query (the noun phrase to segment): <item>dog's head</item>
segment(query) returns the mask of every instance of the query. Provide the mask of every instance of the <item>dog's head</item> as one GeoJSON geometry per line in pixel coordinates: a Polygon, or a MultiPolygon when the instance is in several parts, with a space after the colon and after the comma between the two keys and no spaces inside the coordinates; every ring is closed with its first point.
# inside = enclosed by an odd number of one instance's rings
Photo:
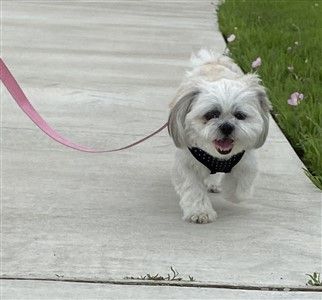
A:
{"type": "Polygon", "coordinates": [[[269,113],[271,106],[264,89],[261,85],[258,76],[254,74],[243,75],[236,79],[222,79],[215,81],[206,81],[202,79],[182,86],[180,93],[178,93],[175,103],[170,112],[168,123],[169,132],[176,146],[180,148],[195,146],[208,149],[212,149],[215,156],[230,156],[244,150],[261,147],[265,141],[267,136],[269,124],[269,113]]]}

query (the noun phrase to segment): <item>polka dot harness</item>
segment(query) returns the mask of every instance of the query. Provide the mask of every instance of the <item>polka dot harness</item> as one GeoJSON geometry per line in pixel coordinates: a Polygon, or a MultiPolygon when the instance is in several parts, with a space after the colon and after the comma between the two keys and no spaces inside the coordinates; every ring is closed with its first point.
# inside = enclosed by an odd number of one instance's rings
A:
{"type": "Polygon", "coordinates": [[[210,170],[211,174],[220,173],[230,173],[232,169],[241,159],[245,152],[246,151],[243,151],[233,156],[226,160],[213,157],[202,149],[195,147],[193,147],[188,149],[191,153],[196,159],[210,170]]]}

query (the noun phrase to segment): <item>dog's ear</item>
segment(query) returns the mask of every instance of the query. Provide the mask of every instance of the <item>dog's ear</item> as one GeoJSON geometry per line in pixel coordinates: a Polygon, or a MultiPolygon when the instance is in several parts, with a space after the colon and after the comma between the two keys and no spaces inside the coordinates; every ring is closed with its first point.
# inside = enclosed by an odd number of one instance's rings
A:
{"type": "Polygon", "coordinates": [[[168,130],[170,135],[175,143],[176,147],[181,148],[187,146],[185,134],[185,120],[186,116],[190,110],[192,104],[194,100],[199,93],[199,91],[195,89],[195,90],[184,91],[179,92],[173,102],[175,103],[170,112],[168,120],[168,130]]]}
{"type": "Polygon", "coordinates": [[[260,112],[264,123],[261,135],[259,137],[257,142],[255,146],[255,148],[260,148],[264,143],[267,137],[269,128],[269,123],[270,111],[272,107],[264,88],[260,87],[257,92],[257,97],[259,102],[260,108],[260,112]]]}
{"type": "Polygon", "coordinates": [[[259,105],[260,113],[264,123],[262,132],[258,139],[257,144],[256,142],[255,148],[260,148],[264,143],[267,137],[269,128],[269,123],[270,111],[272,108],[271,104],[267,96],[265,89],[261,84],[261,80],[259,76],[256,74],[247,74],[241,77],[242,82],[243,81],[251,88],[256,91],[256,97],[259,105]]]}

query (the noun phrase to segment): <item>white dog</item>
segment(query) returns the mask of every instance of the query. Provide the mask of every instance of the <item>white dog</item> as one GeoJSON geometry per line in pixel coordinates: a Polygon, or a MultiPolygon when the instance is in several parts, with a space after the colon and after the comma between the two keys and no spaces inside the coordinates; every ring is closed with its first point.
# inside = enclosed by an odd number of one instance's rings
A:
{"type": "Polygon", "coordinates": [[[238,202],[251,196],[253,182],[256,176],[256,161],[254,155],[254,149],[261,147],[266,140],[269,124],[269,113],[271,106],[264,89],[260,84],[260,78],[255,74],[244,75],[240,68],[229,58],[223,55],[216,55],[209,51],[203,49],[195,56],[193,55],[191,60],[193,67],[192,71],[188,72],[172,104],[168,122],[169,133],[177,148],[173,173],[173,183],[176,191],[179,195],[184,220],[197,223],[206,223],[214,221],[217,215],[211,204],[208,193],[211,190],[216,190],[216,185],[213,179],[215,173],[226,173],[223,177],[221,183],[224,196],[227,200],[238,202]]]}

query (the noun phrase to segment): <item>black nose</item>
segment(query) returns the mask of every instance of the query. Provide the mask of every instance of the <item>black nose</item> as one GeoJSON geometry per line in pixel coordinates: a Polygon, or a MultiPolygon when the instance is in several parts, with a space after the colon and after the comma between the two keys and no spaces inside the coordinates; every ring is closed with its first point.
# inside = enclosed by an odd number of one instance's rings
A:
{"type": "Polygon", "coordinates": [[[219,128],[222,133],[227,136],[231,134],[234,129],[234,126],[232,124],[228,123],[224,123],[220,125],[219,128]]]}

